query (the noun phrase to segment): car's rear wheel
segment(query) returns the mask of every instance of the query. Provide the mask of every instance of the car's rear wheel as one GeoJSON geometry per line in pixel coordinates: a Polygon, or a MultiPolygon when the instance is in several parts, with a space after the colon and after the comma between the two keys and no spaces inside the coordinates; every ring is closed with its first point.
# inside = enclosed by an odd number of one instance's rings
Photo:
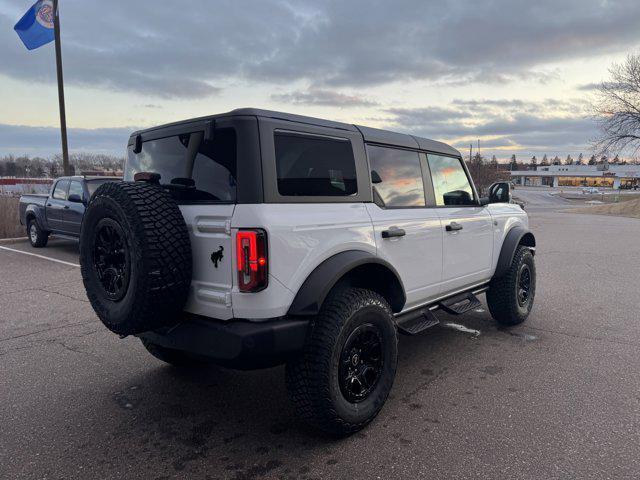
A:
{"type": "Polygon", "coordinates": [[[529,315],[533,306],[536,290],[536,272],[533,254],[527,246],[519,246],[508,270],[503,276],[491,282],[487,295],[487,301],[490,313],[497,322],[503,325],[516,325],[525,321],[529,315]]]}
{"type": "Polygon", "coordinates": [[[390,308],[386,300],[377,293],[365,289],[349,288],[333,294],[326,300],[319,315],[312,321],[306,344],[301,355],[287,364],[286,369],[287,386],[292,400],[298,412],[304,420],[322,430],[335,435],[346,435],[362,429],[377,415],[385,403],[394,381],[397,362],[397,335],[390,308]]]}
{"type": "Polygon", "coordinates": [[[32,247],[37,248],[41,248],[47,245],[49,236],[49,232],[42,230],[39,226],[34,218],[30,218],[27,222],[27,234],[32,247]]]}

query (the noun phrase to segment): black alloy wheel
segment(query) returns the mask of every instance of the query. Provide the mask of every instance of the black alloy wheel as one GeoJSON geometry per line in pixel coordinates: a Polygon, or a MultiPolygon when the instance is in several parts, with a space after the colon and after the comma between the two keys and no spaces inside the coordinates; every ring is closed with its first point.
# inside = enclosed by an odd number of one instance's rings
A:
{"type": "Polygon", "coordinates": [[[122,228],[117,222],[110,218],[102,218],[96,228],[96,234],[93,252],[93,266],[100,283],[107,297],[113,301],[121,300],[126,293],[128,288],[131,268],[130,255],[122,228]]]}
{"type": "Polygon", "coordinates": [[[372,324],[368,323],[359,326],[348,337],[343,347],[340,359],[339,374],[339,381],[340,389],[346,400],[352,403],[359,403],[366,399],[378,384],[384,364],[384,359],[381,334],[378,328],[372,324]]]}
{"type": "Polygon", "coordinates": [[[522,308],[526,307],[529,301],[530,297],[532,282],[531,270],[528,264],[523,263],[520,268],[518,273],[517,286],[517,295],[518,303],[522,308]]]}

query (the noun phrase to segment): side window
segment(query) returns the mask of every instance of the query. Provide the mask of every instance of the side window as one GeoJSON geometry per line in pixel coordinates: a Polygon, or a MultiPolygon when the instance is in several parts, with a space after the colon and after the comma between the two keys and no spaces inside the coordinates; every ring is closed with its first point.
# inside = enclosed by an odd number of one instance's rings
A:
{"type": "Polygon", "coordinates": [[[367,152],[370,164],[375,201],[382,207],[422,207],[426,206],[419,154],[414,151],[367,145],[367,152]]]}
{"type": "Polygon", "coordinates": [[[73,193],[74,194],[78,195],[82,200],[84,195],[83,191],[83,188],[81,183],[77,181],[71,181],[68,193],[70,197],[73,193]]]}
{"type": "Polygon", "coordinates": [[[350,196],[357,194],[356,168],[352,145],[349,140],[343,139],[276,131],[274,136],[278,193],[283,196],[350,196]]]}
{"type": "Polygon", "coordinates": [[[57,182],[57,183],[53,193],[53,198],[55,199],[62,200],[66,200],[67,198],[67,188],[69,184],[69,180],[61,180],[57,182]]]}
{"type": "Polygon", "coordinates": [[[430,168],[436,199],[436,205],[443,206],[475,205],[473,190],[463,167],[460,159],[456,158],[428,154],[428,163],[430,168]]]}

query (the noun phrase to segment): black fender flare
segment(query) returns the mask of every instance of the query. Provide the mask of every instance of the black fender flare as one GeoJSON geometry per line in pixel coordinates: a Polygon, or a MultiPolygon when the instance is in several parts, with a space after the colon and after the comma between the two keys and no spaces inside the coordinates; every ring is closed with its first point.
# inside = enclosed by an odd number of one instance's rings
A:
{"type": "Polygon", "coordinates": [[[509,230],[509,231],[505,237],[498,260],[496,270],[494,274],[494,278],[498,278],[504,275],[509,268],[513,260],[517,247],[522,244],[534,249],[536,245],[536,241],[534,236],[527,228],[520,226],[515,226],[509,230]]]}
{"type": "Polygon", "coordinates": [[[404,287],[400,277],[395,268],[387,262],[371,253],[360,250],[348,250],[334,255],[323,261],[311,272],[298,291],[288,311],[288,315],[299,316],[316,315],[319,311],[328,294],[338,281],[355,268],[369,264],[386,268],[395,278],[400,291],[395,296],[395,301],[390,302],[394,312],[399,311],[403,308],[406,298],[404,287]]]}
{"type": "Polygon", "coordinates": [[[39,228],[45,231],[48,231],[48,225],[45,218],[44,213],[44,207],[40,207],[33,205],[27,205],[25,212],[25,225],[29,224],[28,223],[28,218],[32,216],[35,217],[36,222],[39,228]]]}

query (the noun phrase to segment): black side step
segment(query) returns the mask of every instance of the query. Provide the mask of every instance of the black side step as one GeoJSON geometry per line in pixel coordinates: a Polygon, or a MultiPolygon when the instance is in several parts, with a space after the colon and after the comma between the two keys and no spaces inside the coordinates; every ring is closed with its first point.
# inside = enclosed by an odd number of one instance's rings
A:
{"type": "Polygon", "coordinates": [[[424,308],[403,315],[396,320],[399,332],[408,335],[414,335],[438,324],[439,321],[435,315],[428,308],[424,308]]]}
{"type": "Polygon", "coordinates": [[[481,303],[473,293],[467,292],[447,299],[438,304],[440,308],[450,314],[459,315],[482,306],[481,303]]]}

